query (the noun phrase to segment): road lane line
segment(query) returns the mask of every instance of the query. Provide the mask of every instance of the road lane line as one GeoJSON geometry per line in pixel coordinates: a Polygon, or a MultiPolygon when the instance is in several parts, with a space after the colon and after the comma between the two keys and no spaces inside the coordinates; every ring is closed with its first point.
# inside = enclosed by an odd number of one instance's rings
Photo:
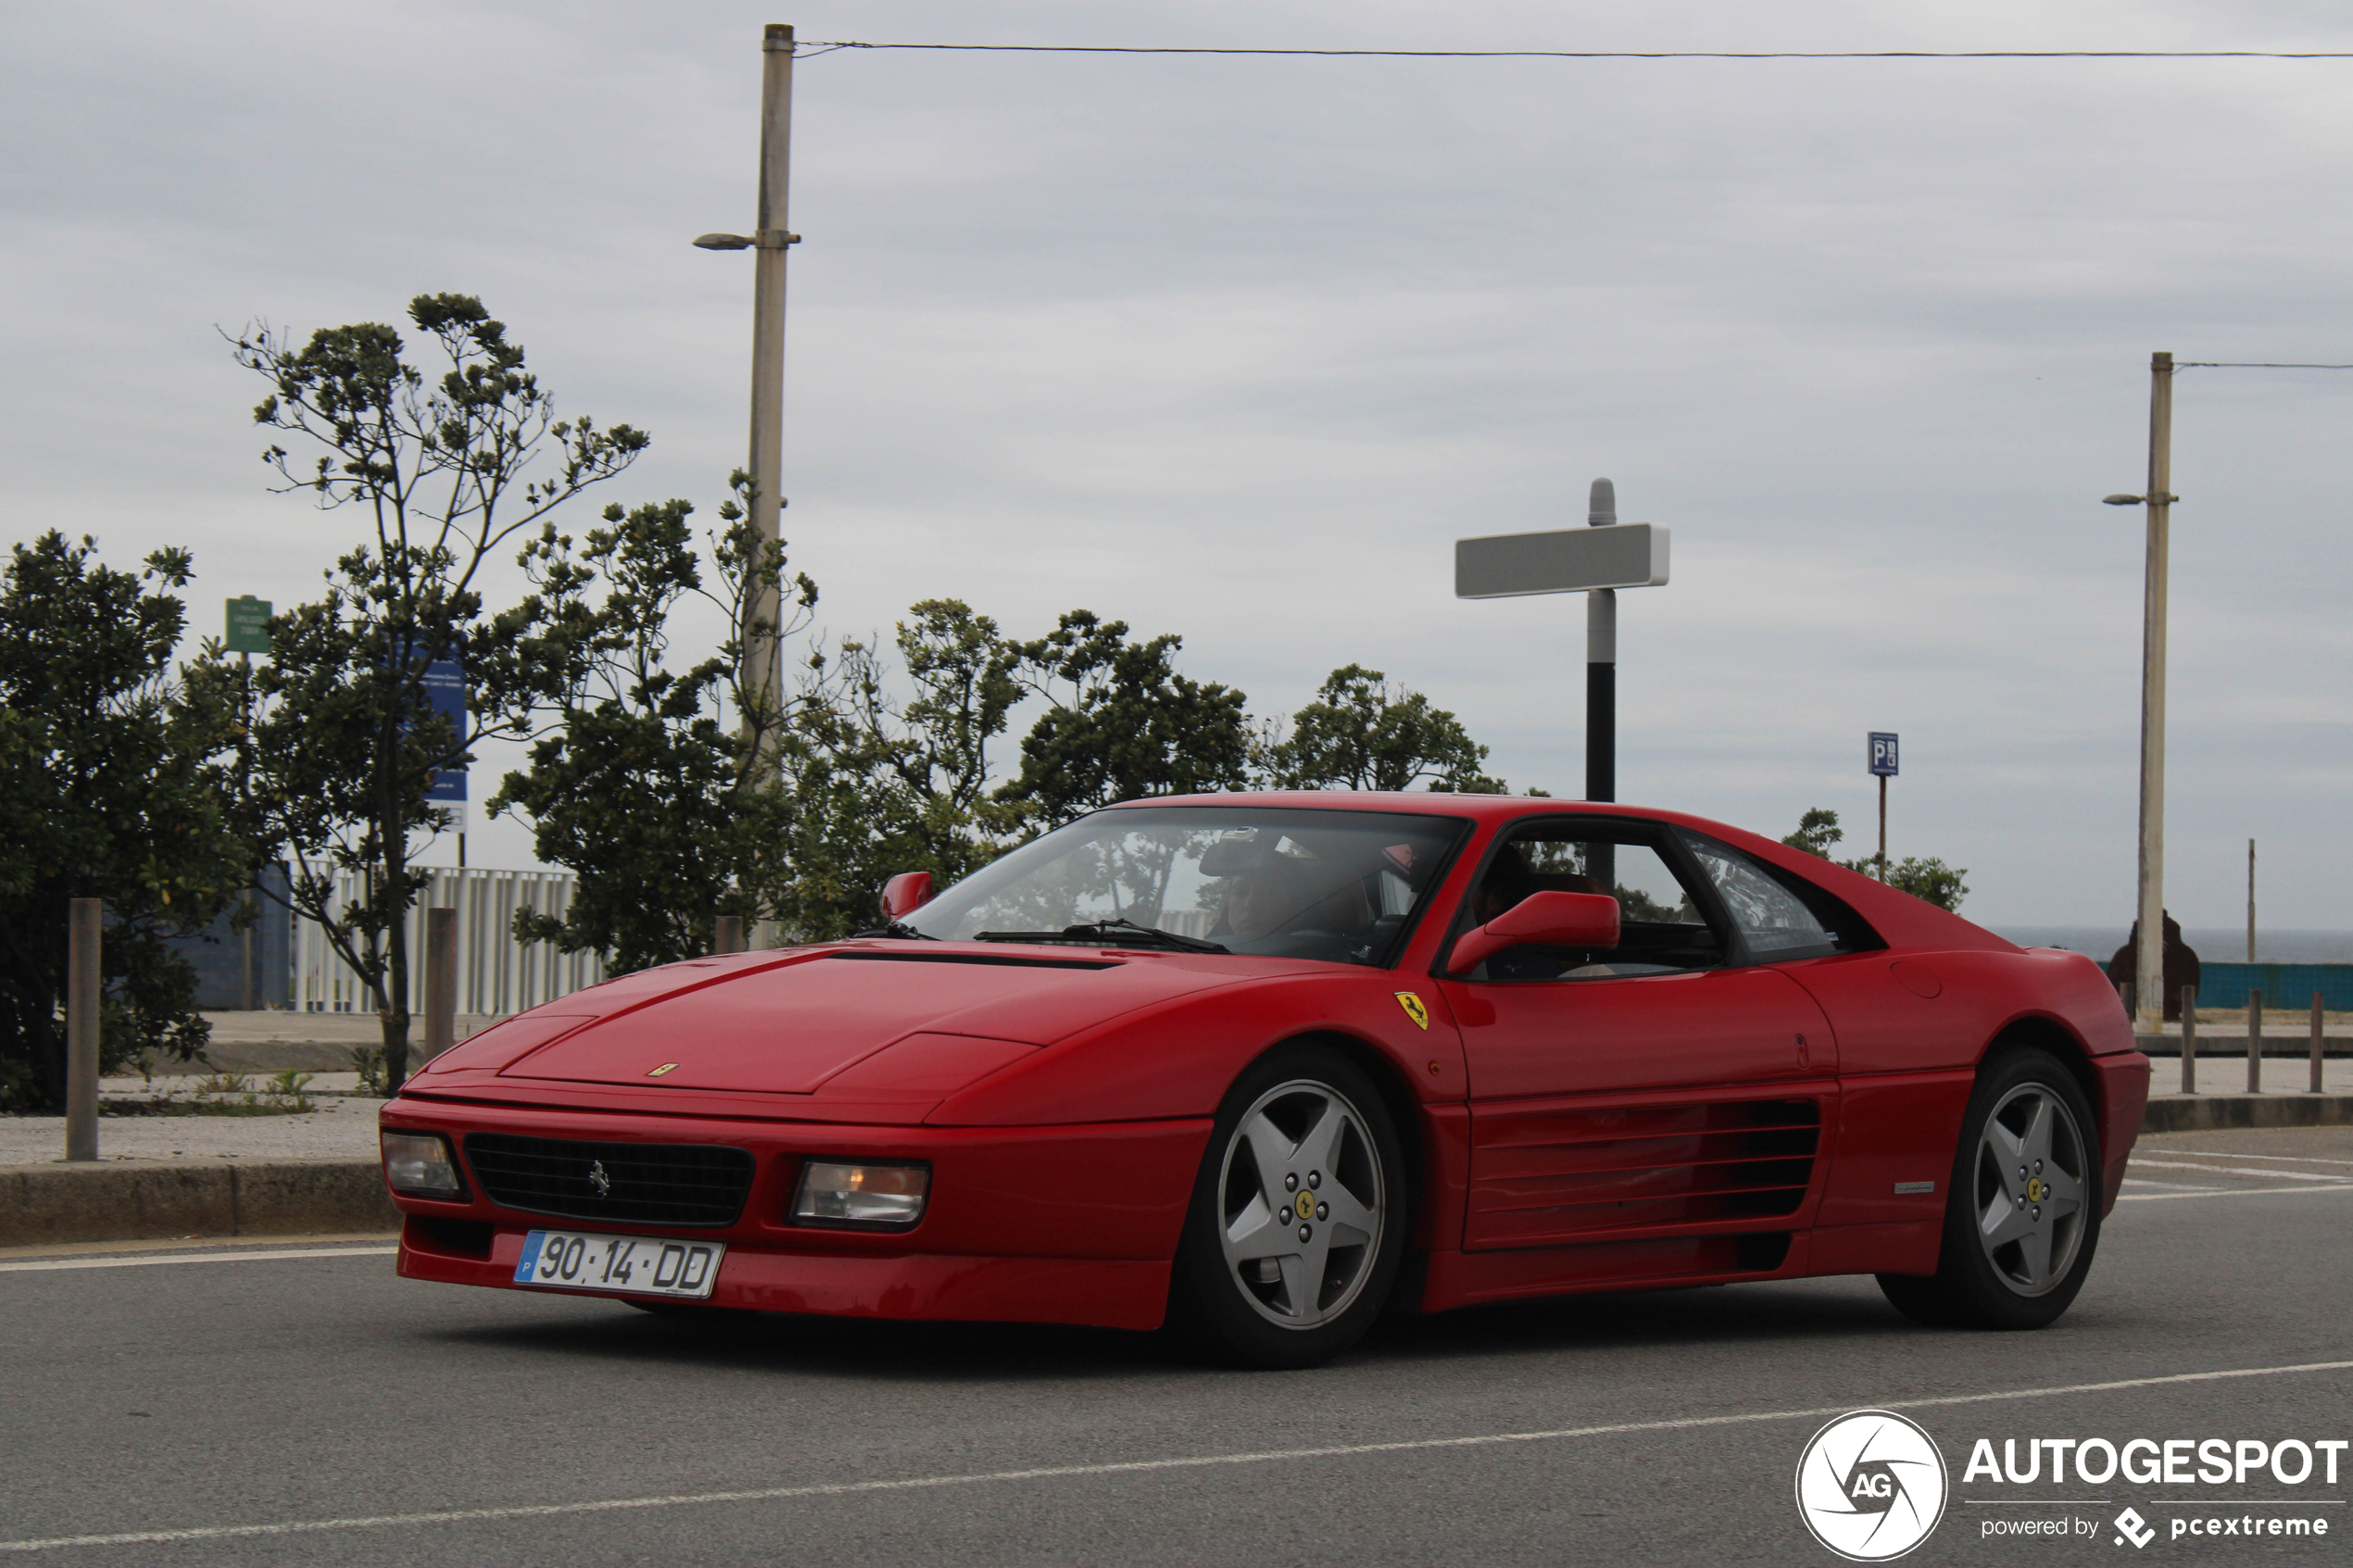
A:
{"type": "Polygon", "coordinates": [[[88,1258],[0,1262],[0,1273],[113,1268],[326,1257],[363,1257],[394,1255],[399,1248],[395,1245],[353,1248],[309,1248],[182,1255],[88,1258]]]}
{"type": "Polygon", "coordinates": [[[2201,1187],[2185,1184],[2128,1175],[2122,1179],[2125,1184],[2191,1192],[2215,1192],[2233,1190],[2226,1188],[2201,1187]]]}
{"type": "Polygon", "coordinates": [[[1888,1399],[1803,1409],[1688,1417],[1511,1433],[1139,1460],[885,1480],[811,1484],[799,1486],[274,1523],[0,1540],[0,1551],[24,1552],[76,1547],[152,1544],[588,1514],[728,1503],[838,1497],[1044,1480],[1095,1477],[1523,1444],[1602,1436],[1660,1433],[1836,1416],[1859,1409],[1926,1409],[2260,1377],[2353,1371],[2353,1360],[2234,1369],[1984,1393],[1888,1399]]]}
{"type": "Polygon", "coordinates": [[[2271,1194],[2305,1193],[2327,1193],[2353,1191],[2353,1184],[2336,1185],[2316,1186],[2260,1187],[2232,1189],[2203,1189],[2182,1192],[2121,1194],[2117,1201],[2146,1201],[2189,1199],[2209,1198],[2235,1198],[2271,1194]]]}
{"type": "Polygon", "coordinates": [[[2286,1172],[2259,1168],[2247,1168],[2208,1165],[2177,1160],[2144,1160],[2136,1156],[2131,1161],[2132,1166],[2261,1177],[2273,1179],[2343,1184],[2347,1178],[2342,1173],[2319,1173],[2286,1172]]]}
{"type": "Polygon", "coordinates": [[[2250,1152],[2227,1153],[2219,1151],[2201,1151],[2165,1148],[2160,1152],[2176,1155],[2193,1155],[2204,1158],[2236,1159],[2249,1159],[2271,1161],[2331,1164],[2344,1166],[2353,1166],[2353,1160],[2328,1159],[2302,1156],[2272,1156],[2250,1152]]]}

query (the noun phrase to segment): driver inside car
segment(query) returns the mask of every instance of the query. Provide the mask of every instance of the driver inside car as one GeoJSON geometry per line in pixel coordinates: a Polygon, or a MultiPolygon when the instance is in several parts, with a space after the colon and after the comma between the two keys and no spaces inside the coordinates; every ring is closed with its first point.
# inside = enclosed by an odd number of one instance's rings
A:
{"type": "Polygon", "coordinates": [[[1370,912],[1360,880],[1338,866],[1249,843],[1230,841],[1217,846],[1202,863],[1214,874],[1231,865],[1219,921],[1211,935],[1252,944],[1287,935],[1348,936],[1360,934],[1370,925],[1370,912]]]}

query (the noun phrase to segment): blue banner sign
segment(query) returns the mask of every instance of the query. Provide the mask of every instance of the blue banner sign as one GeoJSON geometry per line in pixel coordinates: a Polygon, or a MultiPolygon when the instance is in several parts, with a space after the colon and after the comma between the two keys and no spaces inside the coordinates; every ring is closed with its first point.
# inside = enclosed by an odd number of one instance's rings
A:
{"type": "MultiPolygon", "coordinates": [[[[462,743],[467,732],[467,692],[461,665],[454,659],[431,661],[422,677],[432,710],[448,721],[454,735],[462,743]]],[[[438,770],[424,797],[431,802],[463,803],[467,798],[467,768],[462,761],[438,770]]]]}
{"type": "Polygon", "coordinates": [[[1869,733],[1869,759],[1868,772],[1871,775],[1886,777],[1898,775],[1898,737],[1895,733],[1869,733]]]}

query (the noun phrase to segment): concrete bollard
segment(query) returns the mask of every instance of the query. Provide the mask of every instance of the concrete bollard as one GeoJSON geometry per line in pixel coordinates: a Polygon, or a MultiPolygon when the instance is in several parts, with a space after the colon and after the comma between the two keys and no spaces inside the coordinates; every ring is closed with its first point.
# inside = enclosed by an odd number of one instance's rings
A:
{"type": "Polygon", "coordinates": [[[715,917],[713,953],[720,955],[738,953],[744,950],[742,916],[722,914],[715,917]]]}
{"type": "Polygon", "coordinates": [[[2262,991],[2250,991],[2247,1025],[2247,1093],[2259,1093],[2261,1089],[2262,1032],[2262,991]]]}
{"type": "Polygon", "coordinates": [[[429,1061],[454,1046],[457,989],[457,909],[446,907],[432,907],[425,909],[424,1023],[422,1057],[429,1061]]]}
{"type": "Polygon", "coordinates": [[[103,900],[95,898],[69,899],[67,1007],[68,1022],[66,1160],[93,1161],[97,1159],[97,1085],[100,1047],[102,976],[101,957],[103,900]]]}
{"type": "Polygon", "coordinates": [[[2197,987],[2186,985],[2182,988],[2181,1093],[2196,1094],[2196,1062],[2197,1052],[2196,1022],[2195,1001],[2197,987]]]}

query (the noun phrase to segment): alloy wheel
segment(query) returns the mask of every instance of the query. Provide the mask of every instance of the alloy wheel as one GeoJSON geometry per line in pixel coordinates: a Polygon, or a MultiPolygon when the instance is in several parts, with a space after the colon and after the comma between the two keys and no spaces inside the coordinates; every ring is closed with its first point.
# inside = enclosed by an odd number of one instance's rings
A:
{"type": "Polygon", "coordinates": [[[1227,1273],[1261,1316],[1287,1329],[1311,1329],[1339,1318],[1361,1295],[1379,1255],[1389,1206],[1376,1148],[1360,1110],[1328,1085],[1303,1079],[1279,1084],[1262,1094],[1240,1118],[1224,1153],[1218,1194],[1219,1238],[1227,1273]]]}
{"type": "Polygon", "coordinates": [[[2027,1082],[2004,1096],[1984,1122],[1975,1161],[1975,1209],[1979,1241],[1996,1277],[2014,1294],[2024,1297],[2043,1296],[2067,1278],[2085,1234],[2085,1199],[2091,1185],[2085,1141],[2073,1111],[2060,1096],[2044,1085],[2027,1082]]]}

